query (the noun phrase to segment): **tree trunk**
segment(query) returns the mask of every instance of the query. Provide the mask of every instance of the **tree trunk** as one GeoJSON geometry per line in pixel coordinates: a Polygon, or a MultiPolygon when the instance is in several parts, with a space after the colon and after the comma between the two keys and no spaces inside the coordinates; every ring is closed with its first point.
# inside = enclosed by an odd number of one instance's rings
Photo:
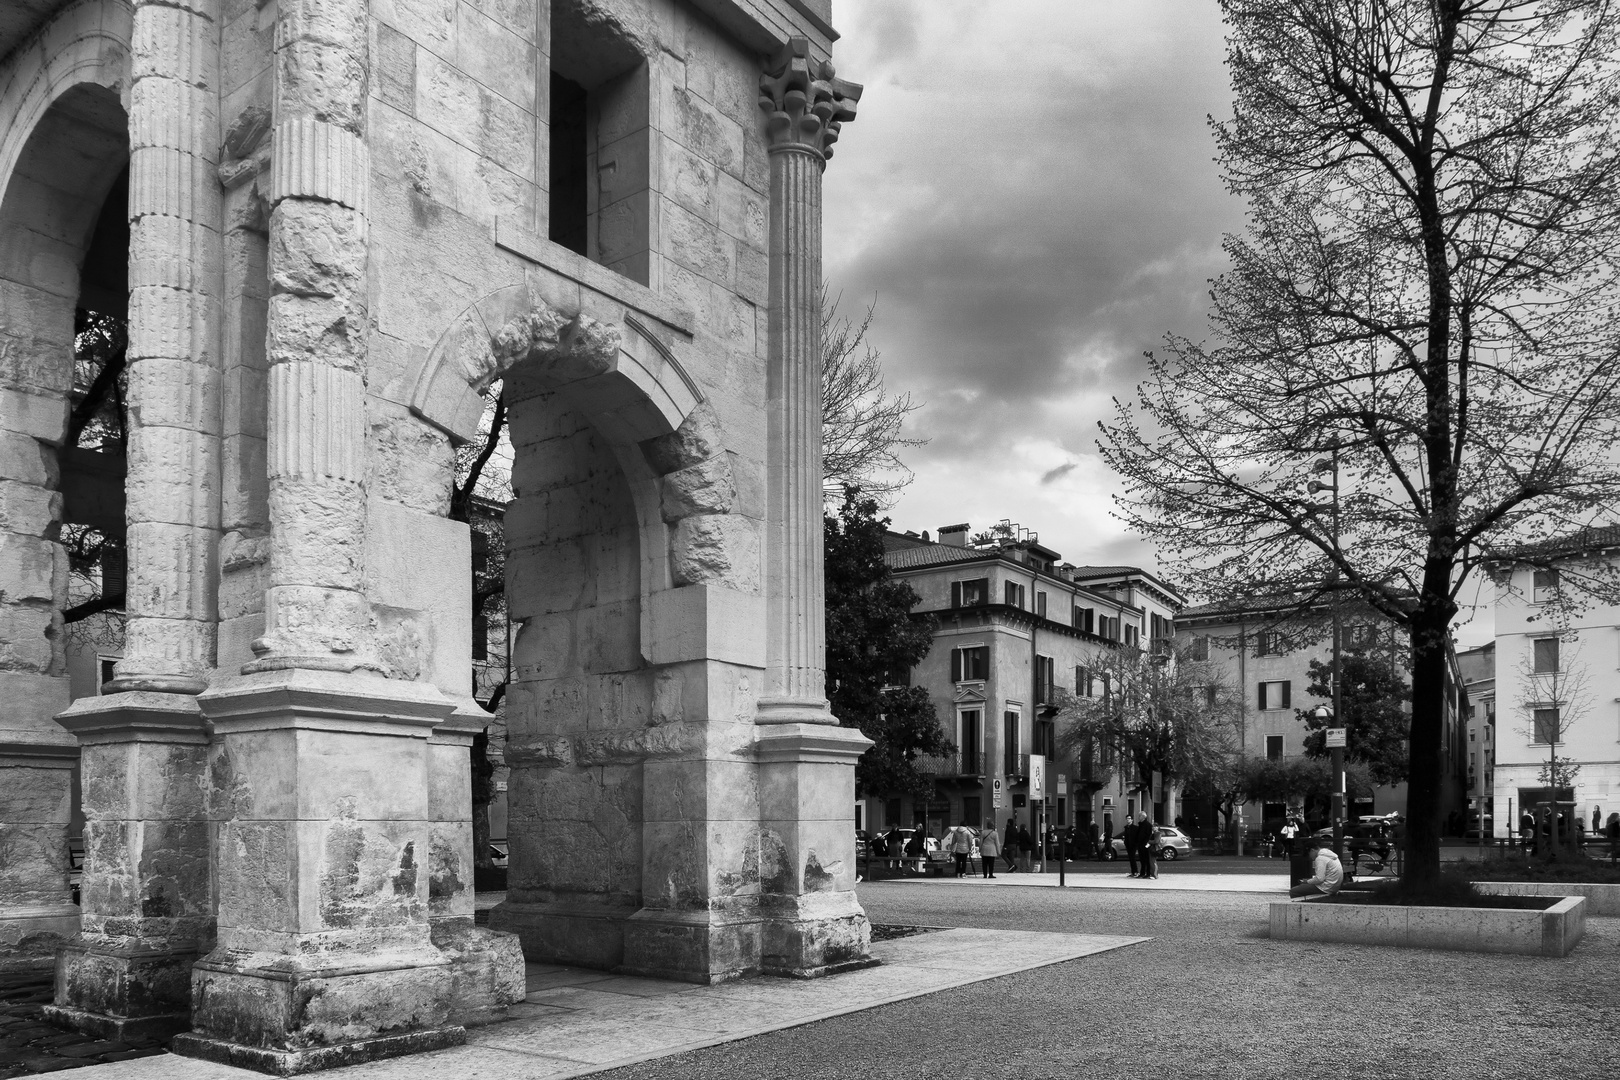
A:
{"type": "Polygon", "coordinates": [[[1433,881],[1439,874],[1443,785],[1448,618],[1421,609],[1415,616],[1411,628],[1412,672],[1412,706],[1406,831],[1403,881],[1413,885],[1433,881]]]}

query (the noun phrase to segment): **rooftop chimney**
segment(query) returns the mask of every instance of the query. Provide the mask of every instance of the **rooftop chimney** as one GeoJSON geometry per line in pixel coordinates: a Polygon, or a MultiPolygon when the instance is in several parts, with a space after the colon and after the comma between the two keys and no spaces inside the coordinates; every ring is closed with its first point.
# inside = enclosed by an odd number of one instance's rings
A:
{"type": "Polygon", "coordinates": [[[966,547],[969,526],[966,522],[961,524],[951,525],[941,527],[938,532],[939,542],[944,545],[962,547],[966,547]]]}

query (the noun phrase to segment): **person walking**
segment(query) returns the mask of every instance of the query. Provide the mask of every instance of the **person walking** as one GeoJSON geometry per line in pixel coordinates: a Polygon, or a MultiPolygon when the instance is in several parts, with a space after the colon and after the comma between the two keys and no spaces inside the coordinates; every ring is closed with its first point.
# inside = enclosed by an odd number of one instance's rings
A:
{"type": "Polygon", "coordinates": [[[908,862],[914,859],[916,863],[916,869],[918,873],[924,872],[927,851],[925,834],[923,828],[919,825],[913,832],[905,845],[904,853],[908,862]]]}
{"type": "Polygon", "coordinates": [[[1019,824],[1017,836],[1019,865],[1020,872],[1033,872],[1033,863],[1034,840],[1027,826],[1019,824]]]}
{"type": "Polygon", "coordinates": [[[1097,823],[1094,821],[1089,824],[1088,833],[1089,845],[1090,849],[1088,853],[1089,858],[1095,859],[1101,857],[1100,842],[1100,829],[1097,823]]]}
{"type": "Polygon", "coordinates": [[[955,878],[966,878],[974,841],[974,837],[967,824],[963,823],[952,829],[945,839],[944,845],[955,862],[955,878]]]}
{"type": "Polygon", "coordinates": [[[987,819],[984,824],[984,828],[979,835],[978,840],[981,859],[981,873],[984,878],[994,880],[996,861],[1002,850],[1001,839],[995,828],[993,819],[987,819]]]}
{"type": "Polygon", "coordinates": [[[1138,822],[1138,841],[1140,845],[1141,877],[1145,879],[1157,879],[1156,855],[1157,835],[1156,828],[1144,811],[1138,822]]]}
{"type": "Polygon", "coordinates": [[[1111,814],[1105,815],[1102,836],[1102,845],[1099,855],[1103,860],[1111,860],[1113,856],[1112,844],[1114,835],[1113,826],[1113,818],[1111,814]]]}
{"type": "Polygon", "coordinates": [[[1002,855],[1006,863],[1006,871],[1010,873],[1016,871],[1017,837],[1017,826],[1014,819],[1008,818],[1002,842],[1002,855]]]}
{"type": "Polygon", "coordinates": [[[1139,828],[1135,819],[1127,819],[1121,834],[1130,866],[1128,877],[1135,878],[1140,877],[1139,868],[1139,828]]]}
{"type": "Polygon", "coordinates": [[[901,866],[904,855],[905,838],[897,825],[892,825],[887,835],[887,847],[890,868],[896,868],[901,866]]]}

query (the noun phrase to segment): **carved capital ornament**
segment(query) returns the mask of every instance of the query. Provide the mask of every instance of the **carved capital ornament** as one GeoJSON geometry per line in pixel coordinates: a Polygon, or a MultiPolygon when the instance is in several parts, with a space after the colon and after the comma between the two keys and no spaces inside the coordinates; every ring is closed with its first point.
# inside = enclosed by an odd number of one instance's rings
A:
{"type": "Polygon", "coordinates": [[[842,125],[856,118],[856,105],[863,89],[860,84],[837,78],[831,62],[811,59],[808,39],[793,37],[775,58],[769,72],[760,78],[760,107],[767,115],[767,138],[771,152],[794,150],[812,153],[823,160],[830,159],[842,125]]]}

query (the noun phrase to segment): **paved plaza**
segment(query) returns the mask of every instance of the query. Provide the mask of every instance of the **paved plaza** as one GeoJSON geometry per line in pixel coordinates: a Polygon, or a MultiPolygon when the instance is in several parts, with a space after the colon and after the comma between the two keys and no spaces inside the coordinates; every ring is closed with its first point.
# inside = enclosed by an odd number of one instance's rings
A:
{"type": "MultiPolygon", "coordinates": [[[[751,979],[707,988],[540,965],[529,966],[528,998],[506,1023],[472,1031],[466,1047],[332,1071],[341,1080],[413,1080],[418,1077],[525,1080],[595,1074],[614,1080],[917,1077],[1506,1077],[1612,1078],[1616,1029],[1620,1031],[1620,919],[1592,918],[1581,946],[1564,959],[1274,942],[1267,937],[1264,905],[1280,891],[1267,873],[1188,873],[1137,883],[1122,873],[1073,875],[1066,890],[1018,873],[990,882],[941,879],[866,882],[860,899],[880,926],[954,927],[874,944],[884,966],[822,980],[751,979]]],[[[244,1080],[256,1074],[167,1055],[87,1067],[75,1080],[244,1080]]]]}

